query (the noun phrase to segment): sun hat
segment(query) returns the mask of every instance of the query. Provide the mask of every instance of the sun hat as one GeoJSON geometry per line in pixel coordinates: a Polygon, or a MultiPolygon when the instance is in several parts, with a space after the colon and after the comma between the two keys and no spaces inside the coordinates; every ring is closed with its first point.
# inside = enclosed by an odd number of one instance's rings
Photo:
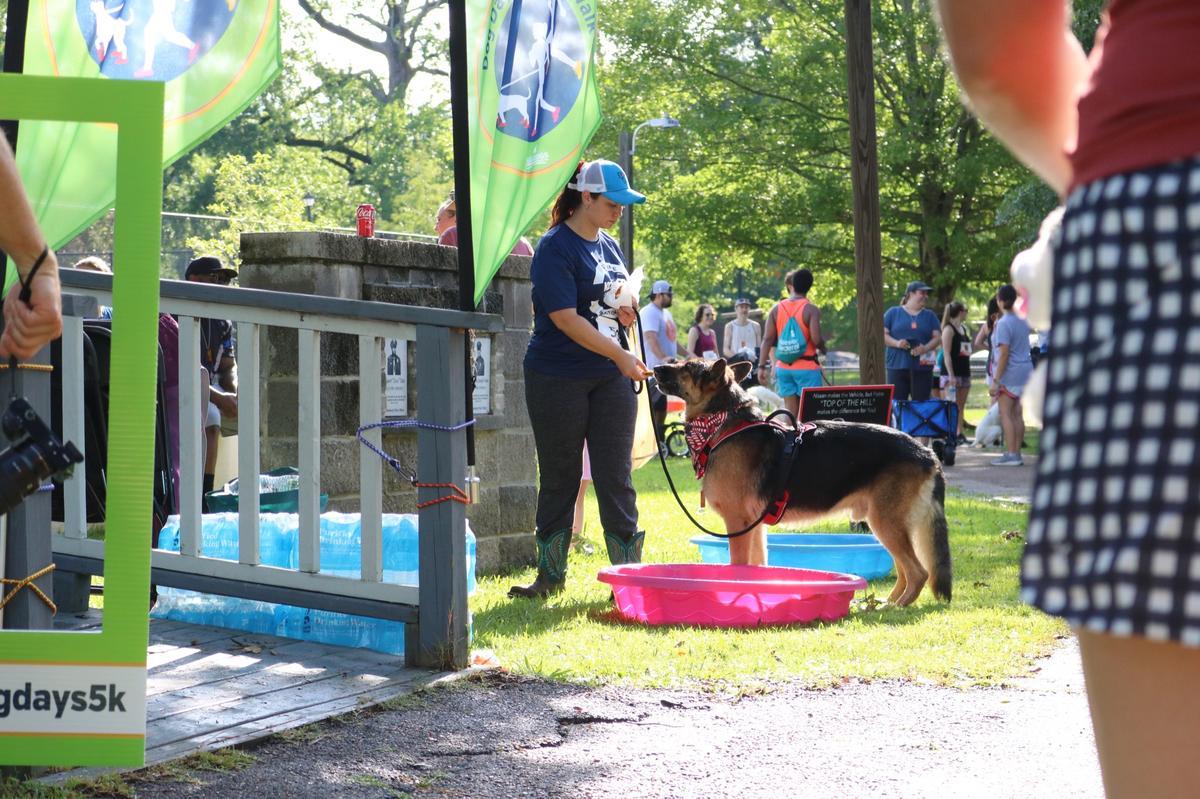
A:
{"type": "Polygon", "coordinates": [[[644,203],[646,199],[644,195],[631,189],[626,175],[619,165],[607,160],[600,159],[584,163],[572,182],[568,183],[568,188],[583,192],[602,195],[619,204],[626,205],[644,203]]]}

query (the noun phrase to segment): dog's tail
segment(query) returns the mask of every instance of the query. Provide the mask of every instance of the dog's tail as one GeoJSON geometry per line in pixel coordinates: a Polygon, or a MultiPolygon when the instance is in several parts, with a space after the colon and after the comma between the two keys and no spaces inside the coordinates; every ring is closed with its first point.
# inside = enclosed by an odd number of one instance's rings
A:
{"type": "Polygon", "coordinates": [[[944,511],[945,483],[942,471],[939,467],[935,472],[923,519],[915,525],[913,545],[918,559],[929,575],[929,585],[936,597],[949,602],[952,594],[952,570],[948,536],[948,526],[944,511]]]}

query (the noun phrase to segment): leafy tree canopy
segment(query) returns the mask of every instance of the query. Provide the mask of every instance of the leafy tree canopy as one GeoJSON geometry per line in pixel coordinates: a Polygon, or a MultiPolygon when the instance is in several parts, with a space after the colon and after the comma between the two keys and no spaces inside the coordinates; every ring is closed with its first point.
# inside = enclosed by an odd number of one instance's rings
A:
{"type": "MultiPolygon", "coordinates": [[[[855,293],[843,4],[804,0],[630,0],[604,7],[600,25],[607,37],[602,75],[607,118],[598,141],[615,142],[618,132],[665,112],[680,119],[685,131],[643,131],[636,146],[636,181],[652,200],[636,211],[638,252],[649,250],[659,272],[683,290],[711,300],[731,301],[736,274],[765,296],[778,297],[785,272],[805,265],[818,274],[812,297],[817,301],[844,308],[855,293]]],[[[907,281],[920,278],[935,286],[938,300],[947,300],[972,284],[995,284],[1004,280],[1012,255],[1031,240],[1041,217],[1053,206],[1054,198],[985,131],[962,104],[928,3],[921,0],[877,0],[873,6],[875,83],[885,299],[897,295],[907,281]]],[[[1082,2],[1081,25],[1089,42],[1100,0],[1082,2]]]]}

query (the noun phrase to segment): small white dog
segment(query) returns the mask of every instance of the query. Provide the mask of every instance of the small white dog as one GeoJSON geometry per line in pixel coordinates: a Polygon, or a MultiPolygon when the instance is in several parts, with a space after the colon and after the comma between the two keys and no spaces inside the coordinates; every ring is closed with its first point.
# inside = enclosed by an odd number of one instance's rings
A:
{"type": "Polygon", "coordinates": [[[976,427],[976,431],[972,446],[981,447],[999,444],[1002,438],[1003,432],[999,418],[999,402],[992,405],[976,427]]]}
{"type": "Polygon", "coordinates": [[[780,396],[769,388],[761,385],[755,385],[746,390],[754,399],[762,411],[767,414],[784,407],[784,401],[780,396]]]}

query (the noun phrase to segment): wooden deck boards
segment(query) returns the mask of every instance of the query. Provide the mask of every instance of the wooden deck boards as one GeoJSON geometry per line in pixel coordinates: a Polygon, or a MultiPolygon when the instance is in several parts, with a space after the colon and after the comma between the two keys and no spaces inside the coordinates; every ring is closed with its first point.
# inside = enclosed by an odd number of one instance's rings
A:
{"type": "MultiPolygon", "coordinates": [[[[151,619],[148,652],[146,765],[241,743],[408,694],[444,674],[405,667],[403,657],[173,621],[151,619]]],[[[59,629],[97,630],[100,620],[98,611],[58,621],[59,629]]],[[[112,769],[79,769],[54,775],[46,781],[58,782],[101,773],[112,769]]]]}

